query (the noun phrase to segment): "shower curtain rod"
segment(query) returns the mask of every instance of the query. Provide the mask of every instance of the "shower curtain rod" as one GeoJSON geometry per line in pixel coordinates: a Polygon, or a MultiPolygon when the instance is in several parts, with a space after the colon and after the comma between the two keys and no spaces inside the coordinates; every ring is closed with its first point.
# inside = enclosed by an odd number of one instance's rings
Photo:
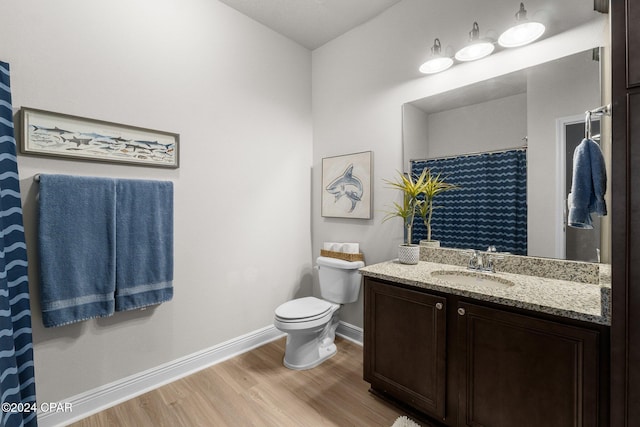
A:
{"type": "MultiPolygon", "coordinates": [[[[494,150],[477,152],[471,152],[462,154],[445,156],[435,157],[420,159],[409,159],[410,164],[414,162],[426,161],[431,160],[439,160],[450,159],[460,157],[465,157],[477,155],[488,154],[496,154],[516,150],[524,150],[528,149],[526,144],[521,146],[494,150]]],[[[523,140],[527,140],[526,136],[523,140]]]]}

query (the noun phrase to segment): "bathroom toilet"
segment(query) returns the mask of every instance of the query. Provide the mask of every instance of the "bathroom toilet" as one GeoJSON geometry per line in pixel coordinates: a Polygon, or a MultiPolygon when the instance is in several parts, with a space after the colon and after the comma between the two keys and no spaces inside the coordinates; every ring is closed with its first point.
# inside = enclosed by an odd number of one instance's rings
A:
{"type": "Polygon", "coordinates": [[[287,334],[284,364],[287,368],[299,370],[309,369],[318,365],[335,354],[337,350],[334,342],[335,334],[339,321],[339,309],[342,304],[355,302],[358,297],[361,284],[361,276],[358,269],[364,266],[363,261],[349,261],[321,256],[317,258],[320,294],[322,298],[310,297],[299,298],[284,303],[275,309],[274,327],[287,334]]]}

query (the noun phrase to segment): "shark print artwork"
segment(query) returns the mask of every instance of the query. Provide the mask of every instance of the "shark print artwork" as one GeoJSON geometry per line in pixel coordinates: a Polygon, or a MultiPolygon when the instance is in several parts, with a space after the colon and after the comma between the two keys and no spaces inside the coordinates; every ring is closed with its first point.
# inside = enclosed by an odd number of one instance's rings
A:
{"type": "Polygon", "coordinates": [[[322,160],[323,171],[322,216],[329,217],[362,218],[371,219],[371,152],[364,152],[349,155],[326,158],[322,160]]]}
{"type": "Polygon", "coordinates": [[[21,151],[26,154],[43,154],[97,160],[128,162],[155,166],[178,167],[178,135],[174,134],[78,117],[27,108],[21,110],[22,118],[22,140],[21,151]]]}
{"type": "Polygon", "coordinates": [[[351,206],[347,213],[353,212],[358,202],[362,200],[363,190],[362,181],[353,175],[353,164],[350,164],[342,175],[337,178],[326,187],[326,191],[330,194],[334,195],[336,203],[343,195],[350,200],[351,206]]]}

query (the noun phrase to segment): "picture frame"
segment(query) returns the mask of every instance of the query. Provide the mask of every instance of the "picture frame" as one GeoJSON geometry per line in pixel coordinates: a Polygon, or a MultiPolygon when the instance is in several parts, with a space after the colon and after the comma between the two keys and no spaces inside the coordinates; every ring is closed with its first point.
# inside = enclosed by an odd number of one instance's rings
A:
{"type": "Polygon", "coordinates": [[[23,107],[20,112],[20,124],[21,128],[20,149],[21,154],[61,158],[168,168],[179,168],[179,134],[138,127],[31,108],[23,107]]]}
{"type": "Polygon", "coordinates": [[[321,217],[364,219],[372,219],[372,150],[358,153],[322,158],[322,167],[321,208],[321,217]]]}

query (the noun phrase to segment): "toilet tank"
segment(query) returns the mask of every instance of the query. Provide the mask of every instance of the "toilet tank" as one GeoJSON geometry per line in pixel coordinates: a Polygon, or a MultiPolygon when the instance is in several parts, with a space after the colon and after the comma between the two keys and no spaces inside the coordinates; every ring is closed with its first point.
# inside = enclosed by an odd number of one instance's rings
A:
{"type": "Polygon", "coordinates": [[[321,297],[326,300],[340,304],[351,303],[356,301],[358,297],[361,284],[361,275],[357,269],[364,267],[364,261],[347,261],[339,259],[321,256],[317,258],[317,264],[319,271],[319,285],[321,297]]]}

